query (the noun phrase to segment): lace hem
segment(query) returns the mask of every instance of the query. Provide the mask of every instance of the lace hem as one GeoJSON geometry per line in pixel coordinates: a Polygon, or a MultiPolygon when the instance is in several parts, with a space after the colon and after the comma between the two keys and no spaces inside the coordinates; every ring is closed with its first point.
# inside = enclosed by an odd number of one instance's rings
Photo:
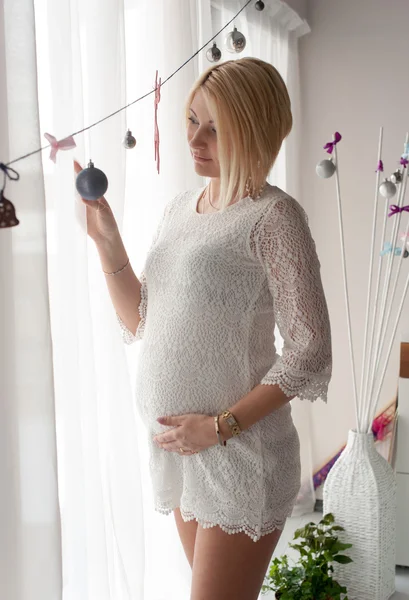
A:
{"type": "Polygon", "coordinates": [[[284,371],[270,372],[259,382],[263,385],[278,385],[282,392],[289,397],[297,397],[302,400],[306,400],[313,402],[319,399],[326,403],[329,383],[331,379],[331,373],[312,374],[307,377],[305,373],[300,373],[284,371]]]}
{"type": "Polygon", "coordinates": [[[132,344],[136,341],[141,340],[144,334],[146,320],[147,306],[147,289],[145,280],[143,275],[141,278],[141,287],[140,292],[141,300],[139,305],[138,310],[140,316],[140,320],[135,334],[132,333],[122,320],[118,314],[116,315],[117,317],[118,323],[121,329],[123,341],[128,345],[132,344]]]}
{"type": "Polygon", "coordinates": [[[292,511],[292,507],[286,516],[281,519],[272,519],[261,525],[250,523],[248,519],[244,519],[239,522],[228,522],[224,514],[220,513],[213,513],[210,515],[200,515],[177,506],[173,508],[167,508],[159,506],[155,506],[155,511],[168,516],[176,508],[180,508],[181,516],[185,522],[196,521],[199,525],[205,529],[212,528],[217,526],[229,535],[233,535],[239,533],[244,533],[250,537],[255,543],[262,537],[271,533],[276,530],[283,530],[286,522],[287,518],[291,516],[292,511]]]}

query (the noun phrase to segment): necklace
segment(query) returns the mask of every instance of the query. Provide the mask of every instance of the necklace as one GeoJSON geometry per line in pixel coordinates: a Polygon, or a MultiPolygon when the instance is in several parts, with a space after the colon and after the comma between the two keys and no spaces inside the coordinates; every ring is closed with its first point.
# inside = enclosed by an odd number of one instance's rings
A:
{"type": "Polygon", "coordinates": [[[216,208],[213,204],[211,200],[210,191],[210,184],[207,189],[208,193],[208,200],[210,205],[213,209],[218,210],[218,208],[216,208]]]}

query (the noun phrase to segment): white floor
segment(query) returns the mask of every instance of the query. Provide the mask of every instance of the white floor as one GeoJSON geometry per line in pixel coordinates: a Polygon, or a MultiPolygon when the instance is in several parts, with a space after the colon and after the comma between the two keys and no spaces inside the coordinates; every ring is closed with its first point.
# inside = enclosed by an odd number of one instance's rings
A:
{"type": "MultiPolygon", "coordinates": [[[[299,528],[311,521],[318,522],[322,517],[322,513],[314,513],[309,515],[303,515],[302,517],[292,518],[288,520],[285,528],[275,552],[275,556],[279,556],[283,554],[288,554],[290,557],[292,553],[298,554],[287,546],[292,541],[294,532],[299,528]]],[[[391,598],[391,600],[409,600],[409,568],[398,568],[396,575],[396,592],[391,598]]],[[[263,596],[266,600],[270,596],[263,596]]]]}

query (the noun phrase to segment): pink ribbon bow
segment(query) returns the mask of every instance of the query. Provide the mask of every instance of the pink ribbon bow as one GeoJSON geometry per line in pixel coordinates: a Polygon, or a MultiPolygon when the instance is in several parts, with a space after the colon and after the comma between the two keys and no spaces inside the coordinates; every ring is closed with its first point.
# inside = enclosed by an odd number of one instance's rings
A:
{"type": "Polygon", "coordinates": [[[409,162],[407,158],[403,156],[402,156],[400,160],[400,165],[401,165],[405,168],[406,168],[409,162]]]}
{"type": "Polygon", "coordinates": [[[76,144],[72,136],[70,136],[64,139],[59,141],[53,136],[51,134],[45,133],[44,136],[50,144],[51,146],[50,159],[56,164],[56,157],[58,150],[63,150],[63,151],[72,149],[76,147],[76,144]]]}
{"type": "Polygon", "coordinates": [[[383,172],[384,170],[383,161],[381,160],[379,160],[378,165],[376,172],[383,172]]]}
{"type": "Polygon", "coordinates": [[[390,217],[396,214],[400,213],[404,211],[409,212],[409,205],[408,205],[401,207],[400,207],[396,205],[391,205],[390,207],[390,211],[388,215],[390,217]]]}
{"type": "Polygon", "coordinates": [[[324,147],[325,151],[326,149],[329,154],[332,154],[333,151],[335,146],[342,138],[341,134],[338,132],[337,131],[334,135],[334,140],[331,142],[327,143],[324,147]]]}
{"type": "Polygon", "coordinates": [[[158,175],[160,172],[160,137],[157,117],[158,111],[158,105],[160,101],[161,97],[161,77],[158,81],[158,71],[156,71],[155,86],[154,109],[155,109],[154,118],[154,139],[155,159],[157,166],[158,175]]]}

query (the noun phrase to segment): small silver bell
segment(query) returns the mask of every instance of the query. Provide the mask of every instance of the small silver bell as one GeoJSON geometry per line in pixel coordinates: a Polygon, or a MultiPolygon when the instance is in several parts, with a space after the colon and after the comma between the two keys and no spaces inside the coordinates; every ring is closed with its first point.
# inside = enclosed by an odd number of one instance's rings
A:
{"type": "Polygon", "coordinates": [[[133,149],[136,145],[136,140],[131,131],[129,130],[128,130],[125,137],[123,141],[123,146],[127,149],[133,149]]]}
{"type": "Polygon", "coordinates": [[[316,172],[319,177],[325,179],[329,178],[333,176],[336,170],[336,166],[332,160],[330,159],[324,159],[317,164],[316,168],[316,172]]]}
{"type": "Polygon", "coordinates": [[[379,188],[379,191],[382,196],[387,199],[390,199],[396,195],[397,189],[395,184],[387,179],[385,179],[382,183],[379,188]]]}
{"type": "Polygon", "coordinates": [[[206,55],[207,58],[209,62],[218,62],[221,58],[222,54],[216,43],[213,43],[213,46],[207,50],[206,55]]]}
{"type": "Polygon", "coordinates": [[[402,173],[400,169],[397,170],[391,175],[391,179],[392,183],[396,184],[400,184],[402,182],[403,178],[402,173]]]}
{"type": "Polygon", "coordinates": [[[246,45],[246,39],[244,35],[240,32],[235,27],[233,31],[229,33],[226,39],[226,46],[228,51],[234,53],[240,53],[245,49],[246,45]]]}

